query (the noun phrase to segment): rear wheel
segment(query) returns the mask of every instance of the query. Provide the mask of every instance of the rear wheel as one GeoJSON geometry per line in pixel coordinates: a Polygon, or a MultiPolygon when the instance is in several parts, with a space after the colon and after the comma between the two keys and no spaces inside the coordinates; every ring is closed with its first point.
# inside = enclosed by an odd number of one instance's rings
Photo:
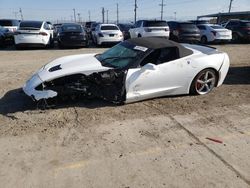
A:
{"type": "Polygon", "coordinates": [[[190,94],[199,95],[203,95],[208,93],[212,91],[212,89],[216,86],[217,80],[218,79],[215,70],[211,69],[204,69],[206,70],[202,70],[194,79],[191,85],[190,90],[190,94]]]}
{"type": "Polygon", "coordinates": [[[206,36],[202,36],[201,38],[201,42],[202,44],[206,44],[207,42],[207,37],[206,36]]]}
{"type": "Polygon", "coordinates": [[[138,38],[141,38],[142,37],[141,34],[138,34],[138,38]]]}
{"type": "Polygon", "coordinates": [[[239,36],[237,33],[233,33],[232,36],[232,42],[239,42],[240,37],[239,36]]]}

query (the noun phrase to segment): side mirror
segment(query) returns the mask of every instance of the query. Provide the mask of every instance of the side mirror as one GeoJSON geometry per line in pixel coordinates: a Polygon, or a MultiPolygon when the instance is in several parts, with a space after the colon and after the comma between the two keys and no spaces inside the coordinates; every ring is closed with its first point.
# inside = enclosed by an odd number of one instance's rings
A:
{"type": "Polygon", "coordinates": [[[149,63],[147,64],[142,67],[141,66],[141,71],[152,70],[156,70],[156,68],[157,68],[155,64],[149,63]]]}

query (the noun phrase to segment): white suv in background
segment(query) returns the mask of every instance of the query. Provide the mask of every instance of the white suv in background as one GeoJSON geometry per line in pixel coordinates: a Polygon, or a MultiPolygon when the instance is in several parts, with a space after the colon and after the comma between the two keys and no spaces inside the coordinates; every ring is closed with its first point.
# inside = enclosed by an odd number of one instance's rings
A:
{"type": "Polygon", "coordinates": [[[153,37],[151,36],[164,37],[169,38],[169,32],[170,34],[169,27],[166,21],[160,20],[140,20],[135,23],[134,27],[129,30],[129,31],[131,38],[142,37],[153,37]]]}
{"type": "Polygon", "coordinates": [[[100,45],[110,43],[118,43],[124,40],[123,34],[117,25],[113,24],[100,24],[98,25],[97,25],[94,32],[93,33],[93,40],[95,44],[100,45]]]}
{"type": "Polygon", "coordinates": [[[19,26],[17,31],[15,32],[14,39],[16,48],[18,49],[22,47],[41,47],[41,46],[45,47],[49,47],[53,45],[53,39],[51,33],[51,29],[48,24],[44,21],[22,21],[19,26]]]}
{"type": "Polygon", "coordinates": [[[223,42],[229,42],[232,38],[232,31],[225,28],[219,25],[213,24],[201,24],[196,26],[200,29],[201,37],[201,43],[206,44],[204,43],[210,42],[214,42],[218,41],[223,42]]]}

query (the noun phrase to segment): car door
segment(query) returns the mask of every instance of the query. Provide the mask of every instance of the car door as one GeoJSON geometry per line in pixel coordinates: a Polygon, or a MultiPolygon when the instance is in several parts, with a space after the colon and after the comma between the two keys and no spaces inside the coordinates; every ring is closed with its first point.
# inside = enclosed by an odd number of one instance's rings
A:
{"type": "Polygon", "coordinates": [[[180,58],[182,59],[177,58],[164,63],[158,64],[153,63],[149,62],[142,66],[137,68],[129,69],[127,74],[126,81],[126,91],[127,93],[126,98],[126,102],[132,102],[145,99],[163,96],[170,95],[174,95],[188,93],[189,89],[189,85],[191,77],[191,72],[192,68],[190,64],[190,60],[186,58],[180,58]]]}

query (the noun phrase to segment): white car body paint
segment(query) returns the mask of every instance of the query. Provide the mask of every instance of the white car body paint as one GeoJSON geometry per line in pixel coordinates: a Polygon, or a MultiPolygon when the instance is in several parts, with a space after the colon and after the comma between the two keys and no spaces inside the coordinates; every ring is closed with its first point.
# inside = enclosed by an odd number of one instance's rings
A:
{"type": "MultiPolygon", "coordinates": [[[[140,68],[132,68],[128,70],[125,83],[126,91],[126,99],[125,103],[129,103],[157,97],[172,95],[188,94],[190,89],[191,84],[196,75],[201,71],[207,68],[211,68],[217,71],[219,75],[217,87],[223,83],[229,68],[229,58],[226,53],[217,51],[216,49],[209,48],[197,45],[182,44],[187,48],[193,51],[193,54],[179,59],[157,65],[147,64],[140,68]]],[[[57,93],[51,90],[37,91],[35,88],[43,82],[48,81],[65,76],[75,74],[80,74],[89,75],[95,72],[100,72],[108,70],[112,68],[102,66],[100,62],[93,56],[96,54],[86,54],[84,55],[78,55],[68,56],[57,59],[46,65],[36,72],[30,80],[23,87],[24,92],[29,96],[31,96],[37,100],[55,97],[57,93]],[[49,69],[60,64],[62,69],[54,72],[49,72],[49,69]]]]}

